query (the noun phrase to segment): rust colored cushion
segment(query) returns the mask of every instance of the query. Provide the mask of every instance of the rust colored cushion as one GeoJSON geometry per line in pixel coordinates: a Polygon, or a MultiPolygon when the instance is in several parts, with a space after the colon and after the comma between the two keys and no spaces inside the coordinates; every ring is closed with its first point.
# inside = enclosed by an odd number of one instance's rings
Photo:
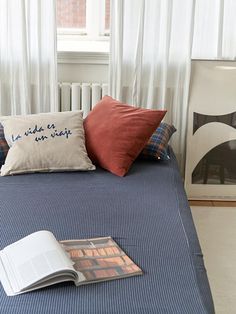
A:
{"type": "Polygon", "coordinates": [[[123,176],[127,173],[133,162],[142,150],[147,142],[162,120],[166,112],[165,110],[157,110],[143,109],[127,105],[116,100],[109,96],[105,96],[92,110],[84,121],[85,136],[88,155],[94,163],[111,172],[119,176],[123,176]]]}

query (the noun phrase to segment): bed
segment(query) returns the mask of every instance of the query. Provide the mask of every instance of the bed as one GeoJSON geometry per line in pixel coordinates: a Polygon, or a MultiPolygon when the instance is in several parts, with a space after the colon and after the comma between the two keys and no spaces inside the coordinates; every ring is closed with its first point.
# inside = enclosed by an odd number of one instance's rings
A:
{"type": "Polygon", "coordinates": [[[1,285],[0,288],[0,308],[1,313],[107,313],[185,313],[190,314],[215,313],[202,254],[174,154],[171,150],[171,160],[167,162],[143,161],[137,160],[126,177],[121,178],[99,168],[95,171],[87,172],[32,174],[4,177],[0,177],[1,248],[37,230],[46,229],[52,231],[58,240],[65,239],[94,237],[111,235],[123,249],[144,271],[144,275],[75,288],[74,283],[64,283],[19,296],[7,297],[1,285]]]}

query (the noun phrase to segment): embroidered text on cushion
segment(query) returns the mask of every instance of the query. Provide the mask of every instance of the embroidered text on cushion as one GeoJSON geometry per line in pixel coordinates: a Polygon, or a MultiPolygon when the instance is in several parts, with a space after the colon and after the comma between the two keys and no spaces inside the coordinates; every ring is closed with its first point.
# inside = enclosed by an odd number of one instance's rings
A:
{"type": "Polygon", "coordinates": [[[6,175],[31,172],[60,171],[87,170],[92,170],[95,168],[88,157],[85,145],[83,123],[82,112],[77,111],[73,112],[47,113],[20,116],[6,117],[0,117],[0,121],[4,127],[5,138],[10,147],[5,163],[1,169],[1,176],[6,175]]]}

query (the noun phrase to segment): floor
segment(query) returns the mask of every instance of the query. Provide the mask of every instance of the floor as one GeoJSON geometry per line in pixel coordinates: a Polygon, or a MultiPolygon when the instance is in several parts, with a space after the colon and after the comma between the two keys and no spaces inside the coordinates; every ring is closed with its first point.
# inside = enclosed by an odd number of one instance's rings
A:
{"type": "MultiPolygon", "coordinates": [[[[232,314],[236,313],[236,203],[231,204],[233,207],[214,207],[214,203],[209,206],[200,204],[200,206],[194,206],[190,203],[195,224],[204,256],[205,264],[207,271],[212,293],[215,306],[216,314],[232,314]]],[[[194,205],[199,205],[199,201],[198,203],[194,205]]]]}

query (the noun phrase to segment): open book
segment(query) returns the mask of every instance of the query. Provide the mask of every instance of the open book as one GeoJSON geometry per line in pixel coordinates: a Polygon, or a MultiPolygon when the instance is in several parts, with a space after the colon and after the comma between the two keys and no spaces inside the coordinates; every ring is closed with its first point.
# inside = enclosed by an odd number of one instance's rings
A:
{"type": "Polygon", "coordinates": [[[68,240],[58,242],[52,233],[48,231],[38,231],[4,248],[0,253],[0,280],[8,296],[11,296],[37,289],[47,286],[66,281],[74,281],[75,285],[80,285],[137,275],[142,274],[142,270],[126,255],[111,237],[77,240],[68,240]]]}

